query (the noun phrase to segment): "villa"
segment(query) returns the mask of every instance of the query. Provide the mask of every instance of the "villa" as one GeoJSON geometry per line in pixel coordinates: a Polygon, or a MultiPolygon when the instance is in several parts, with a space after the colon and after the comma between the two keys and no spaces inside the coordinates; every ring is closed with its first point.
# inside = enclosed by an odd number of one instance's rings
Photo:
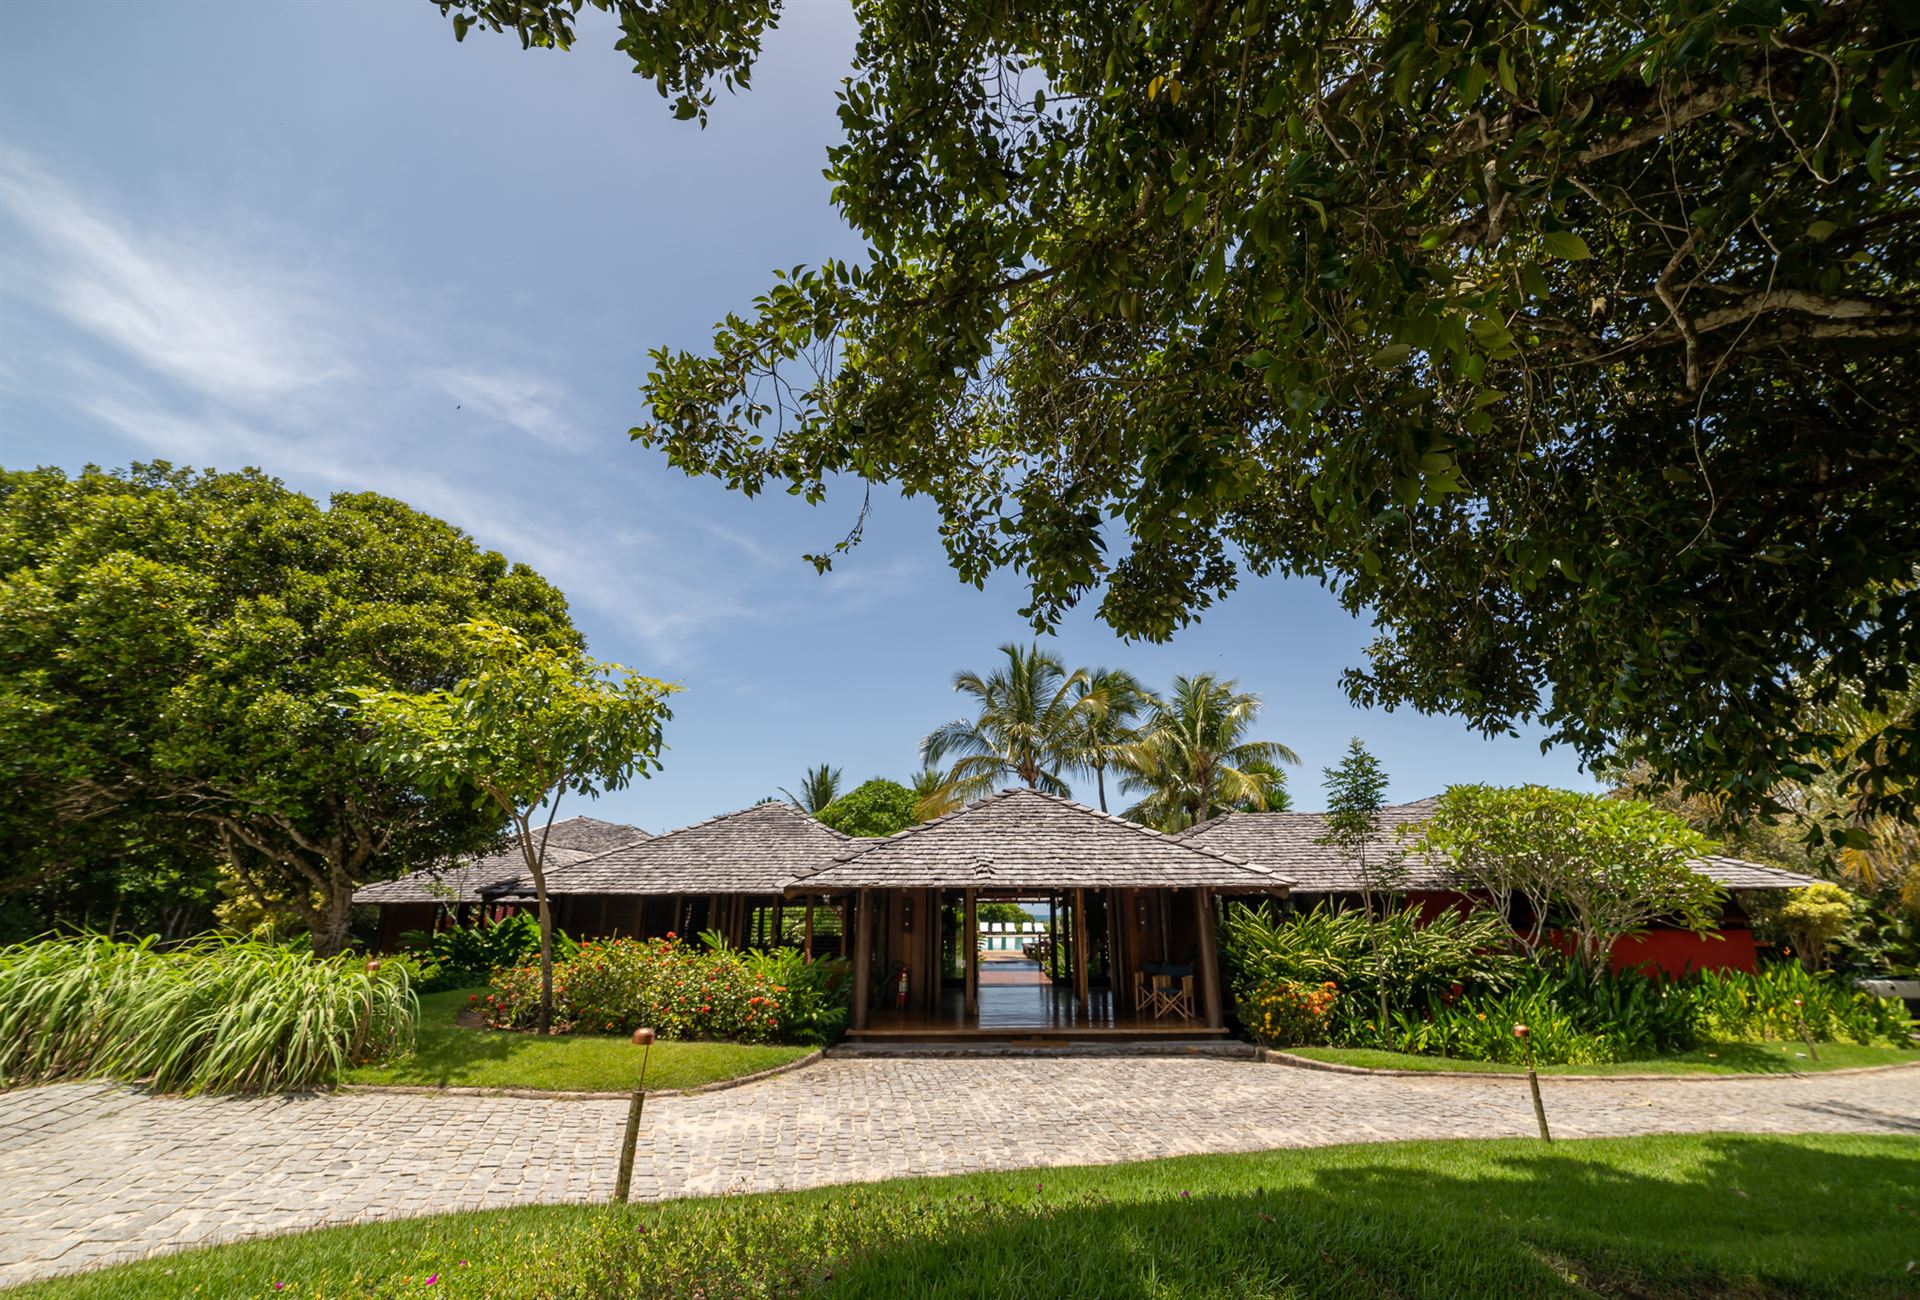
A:
{"type": "MultiPolygon", "coordinates": [[[[552,827],[547,888],[557,926],[578,938],[710,934],[735,946],[789,945],[851,959],[869,977],[854,981],[851,1040],[1026,1036],[1187,1040],[1228,1033],[1214,921],[1227,901],[1303,906],[1357,900],[1362,884],[1339,852],[1320,843],[1325,819],[1310,813],[1228,813],[1172,835],[1058,797],[1016,787],[884,838],[848,838],[784,802],[765,803],[653,837],[635,829],[578,817],[552,827]],[[976,920],[980,903],[1009,901],[1045,911],[1043,968],[1014,974],[976,920]]],[[[527,907],[535,894],[516,851],[438,873],[422,872],[360,890],[354,900],[382,907],[381,944],[394,947],[402,933],[527,907]]],[[[1707,968],[1754,969],[1756,950],[1740,900],[1745,893],[1802,887],[1812,879],[1737,859],[1709,856],[1694,866],[1729,890],[1720,926],[1709,936],[1662,928],[1618,945],[1615,966],[1653,965],[1668,973],[1707,968]]],[[[1429,914],[1475,901],[1444,861],[1407,858],[1403,896],[1429,914]]],[[[1401,853],[1400,830],[1431,813],[1432,799],[1387,809],[1375,860],[1401,853]]]]}

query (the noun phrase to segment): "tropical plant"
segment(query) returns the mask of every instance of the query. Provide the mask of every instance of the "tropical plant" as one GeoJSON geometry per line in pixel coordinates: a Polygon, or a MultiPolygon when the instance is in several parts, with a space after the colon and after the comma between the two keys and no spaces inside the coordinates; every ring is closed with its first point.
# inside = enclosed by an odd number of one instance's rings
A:
{"type": "Polygon", "coordinates": [[[863,783],[820,811],[816,817],[821,823],[845,834],[857,837],[890,836],[917,821],[917,801],[913,792],[891,780],[875,777],[863,783]]]}
{"type": "Polygon", "coordinates": [[[1298,763],[1298,755],[1284,744],[1247,738],[1262,709],[1259,695],[1238,691],[1236,682],[1204,674],[1176,677],[1168,696],[1153,701],[1139,739],[1115,751],[1123,792],[1141,797],[1123,815],[1166,832],[1185,828],[1236,805],[1265,809],[1273,784],[1268,774],[1280,763],[1298,763]]]}
{"type": "MultiPolygon", "coordinates": [[[[486,983],[495,970],[519,965],[530,956],[537,956],[540,944],[539,923],[533,915],[523,912],[498,920],[483,920],[475,925],[454,926],[431,932],[412,931],[400,935],[401,950],[419,962],[418,991],[428,993],[486,983]]],[[[557,959],[566,959],[576,945],[563,931],[554,931],[554,946],[557,959]]]]}
{"type": "Polygon", "coordinates": [[[1121,749],[1139,739],[1138,719],[1155,704],[1154,698],[1131,673],[1117,669],[1104,668],[1091,670],[1075,687],[1076,697],[1094,706],[1081,717],[1081,733],[1078,739],[1078,765],[1094,774],[1099,810],[1108,811],[1105,778],[1107,768],[1114,764],[1121,749]]]}
{"type": "Polygon", "coordinates": [[[816,815],[837,799],[843,771],[823,763],[807,771],[802,780],[800,793],[796,795],[782,787],[780,792],[796,807],[811,815],[816,815]]]}
{"type": "Polygon", "coordinates": [[[1006,663],[984,676],[970,671],[956,673],[953,689],[974,699],[976,716],[947,722],[922,739],[922,759],[930,768],[955,755],[944,784],[963,802],[991,792],[1000,781],[1010,778],[1027,787],[1065,796],[1071,791],[1059,773],[1078,765],[1085,722],[1100,707],[1094,697],[1079,693],[1081,685],[1090,680],[1085,670],[1068,670],[1057,657],[1035,645],[1004,644],[1000,649],[1006,663]]]}
{"type": "Polygon", "coordinates": [[[151,939],[124,943],[96,933],[0,947],[0,1084],[15,1085],[85,1077],[137,1080],[165,1092],[287,1091],[337,1083],[350,1065],[408,1051],[419,1006],[401,965],[369,963],[346,955],[317,959],[308,948],[211,937],[163,950],[151,939]]]}
{"type": "Polygon", "coordinates": [[[550,652],[579,647],[562,595],[532,571],[481,549],[462,531],[386,497],[341,492],[323,506],[260,473],[195,472],[157,463],[112,473],[91,468],[71,478],[56,469],[0,473],[0,788],[0,890],[29,893],[50,921],[166,925],[169,904],[194,899],[203,919],[222,871],[257,906],[306,926],[323,956],[346,945],[358,885],[486,847],[502,825],[498,810],[474,806],[471,786],[428,791],[384,773],[365,751],[366,728],[338,698],[352,685],[421,692],[454,683],[471,667],[462,622],[494,618],[550,652]]]}
{"type": "Polygon", "coordinates": [[[1824,968],[1829,947],[1836,941],[1846,939],[1856,927],[1854,900],[1846,890],[1828,882],[1794,890],[1777,915],[1787,931],[1802,964],[1809,972],[1824,968]]]}
{"type": "MultiPolygon", "coordinates": [[[[1857,670],[1879,689],[1906,685],[1920,590],[1898,588],[1920,548],[1920,446],[1888,433],[1920,425],[1906,358],[1920,337],[1920,212],[1909,200],[1920,134],[1915,31],[1906,5],[1631,1],[1603,6],[1173,0],[1147,9],[954,0],[932,22],[918,6],[865,5],[827,167],[833,201],[862,244],[857,258],[787,271],[746,313],[727,313],[704,349],[654,351],[638,441],[749,496],[782,484],[814,501],[842,473],[933,495],[952,564],[971,583],[1010,567],[1029,582],[1028,616],[1046,627],[1102,589],[1098,613],[1120,632],[1163,638],[1237,585],[1243,569],[1311,574],[1382,628],[1347,688],[1361,702],[1455,709],[1489,734],[1530,716],[1592,760],[1623,737],[1660,769],[1759,801],[1778,778],[1833,754],[1801,705],[1857,670]]],[[[684,116],[704,120],[714,81],[742,87],[779,4],[598,2],[619,13],[618,47],[684,116]]],[[[461,24],[502,23],[541,43],[565,44],[578,0],[442,0],[461,24]]],[[[1909,808],[1920,795],[1920,719],[1908,719],[1869,758],[1905,781],[1874,786],[1876,798],[1909,808]]]]}
{"type": "Polygon", "coordinates": [[[545,871],[546,836],[564,794],[592,795],[618,789],[658,768],[671,685],[571,652],[559,652],[532,643],[498,623],[472,622],[463,629],[481,669],[450,688],[419,694],[361,689],[350,693],[371,735],[367,748],[385,768],[428,790],[474,791],[509,819],[537,897],[542,981],[540,1032],[548,1031],[552,1008],[552,921],[545,871]],[[544,807],[546,824],[536,832],[534,820],[544,807]]]}
{"type": "Polygon", "coordinates": [[[911,790],[915,800],[913,817],[916,822],[931,820],[957,810],[962,806],[962,800],[949,783],[944,774],[932,768],[923,768],[913,779],[911,790]]]}

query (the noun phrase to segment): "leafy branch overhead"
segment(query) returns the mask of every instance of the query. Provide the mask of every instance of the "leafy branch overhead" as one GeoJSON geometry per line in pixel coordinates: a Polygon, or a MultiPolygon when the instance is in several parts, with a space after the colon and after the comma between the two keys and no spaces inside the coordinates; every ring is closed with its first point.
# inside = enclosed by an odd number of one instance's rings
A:
{"type": "MultiPolygon", "coordinates": [[[[954,568],[974,584],[1003,567],[1025,575],[1039,627],[1088,598],[1118,631],[1164,638],[1235,586],[1243,570],[1314,575],[1380,623],[1380,637],[1345,683],[1358,702],[1455,711],[1490,734],[1532,717],[1591,759],[1615,750],[1743,804],[1830,761],[1843,743],[1818,717],[1847,682],[1875,709],[1904,686],[1916,645],[1914,557],[1920,554],[1920,442],[1916,442],[1916,17],[1907,4],[1639,1],[1609,7],[1187,0],[1156,6],[958,0],[936,8],[867,6],[828,164],[835,205],[869,245],[863,261],[789,270],[700,351],[656,350],[638,441],[748,494],[779,486],[815,501],[843,473],[934,498],[954,568]]],[[[705,0],[594,0],[619,18],[620,46],[686,117],[705,114],[713,83],[739,87],[776,7],[705,0]]],[[[1912,806],[1920,785],[1920,725],[1908,712],[1859,750],[1858,793],[1886,810],[1912,806]]],[[[442,7],[540,43],[565,45],[580,0],[479,0],[442,7]]]]}

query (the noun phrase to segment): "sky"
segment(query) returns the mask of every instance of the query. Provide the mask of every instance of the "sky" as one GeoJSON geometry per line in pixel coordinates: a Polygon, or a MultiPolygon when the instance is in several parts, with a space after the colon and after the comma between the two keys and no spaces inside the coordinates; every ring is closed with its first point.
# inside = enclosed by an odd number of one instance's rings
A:
{"type": "MultiPolygon", "coordinates": [[[[660,831],[753,803],[828,761],[853,784],[874,774],[909,779],[925,732],[966,710],[950,686],[955,670],[991,668],[1000,644],[1030,639],[1016,576],[969,588],[948,569],[932,506],[877,487],[863,544],[822,578],[801,557],[843,537],[861,504],[854,484],[814,508],[780,494],[750,500],[680,474],[629,441],[651,348],[703,346],[714,322],[770,286],[772,270],[862,252],[831,206],[821,168],[838,134],[833,95],[853,51],[852,15],[830,0],[792,2],[743,96],[721,98],[705,130],[681,121],[613,49],[611,28],[590,10],[573,52],[522,51],[516,38],[475,32],[460,44],[432,4],[90,4],[14,0],[0,7],[0,465],[121,466],[150,458],[224,469],[257,466],[304,492],[379,491],[446,519],[565,590],[592,654],[680,684],[661,774],[596,801],[561,808],[660,831]]],[[[1455,718],[1355,709],[1337,684],[1373,634],[1312,581],[1254,578],[1168,644],[1127,643],[1079,611],[1048,642],[1068,664],[1125,667],[1157,687],[1177,673],[1215,672],[1264,697],[1259,735],[1301,753],[1290,779],[1296,808],[1322,806],[1322,771],[1358,735],[1386,766],[1394,799],[1418,798],[1459,780],[1596,787],[1569,750],[1542,751],[1538,733],[1484,740],[1455,718]]]]}

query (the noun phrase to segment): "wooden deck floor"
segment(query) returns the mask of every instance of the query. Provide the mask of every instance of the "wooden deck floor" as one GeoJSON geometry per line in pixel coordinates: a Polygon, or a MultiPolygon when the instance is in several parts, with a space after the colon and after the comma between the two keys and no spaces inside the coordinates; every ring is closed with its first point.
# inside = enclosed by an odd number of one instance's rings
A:
{"type": "Polygon", "coordinates": [[[1105,1039],[1218,1037],[1226,1031],[1208,1029],[1202,1019],[1158,1018],[1115,1012],[1110,990],[1092,989],[1087,1009],[1083,1014],[1068,985],[1054,985],[1030,963],[1022,963],[1029,971],[1015,971],[1015,963],[994,962],[995,979],[987,979],[988,967],[983,963],[978,1016],[966,1016],[962,989],[944,989],[938,1014],[872,1009],[868,1028],[849,1030],[849,1039],[1020,1038],[1024,1037],[1105,1039]]]}

